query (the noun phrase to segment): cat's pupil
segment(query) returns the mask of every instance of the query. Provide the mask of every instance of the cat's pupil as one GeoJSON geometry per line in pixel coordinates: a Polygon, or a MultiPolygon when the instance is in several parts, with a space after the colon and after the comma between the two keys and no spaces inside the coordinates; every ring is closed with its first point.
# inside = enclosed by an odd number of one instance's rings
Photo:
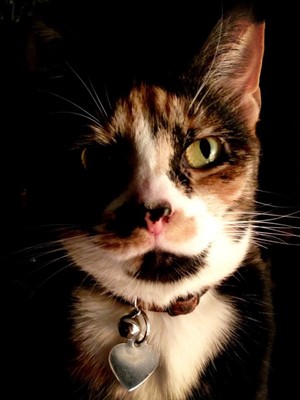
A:
{"type": "Polygon", "coordinates": [[[199,145],[201,152],[206,159],[208,159],[210,155],[211,151],[211,146],[208,140],[207,139],[203,139],[199,141],[199,145]]]}

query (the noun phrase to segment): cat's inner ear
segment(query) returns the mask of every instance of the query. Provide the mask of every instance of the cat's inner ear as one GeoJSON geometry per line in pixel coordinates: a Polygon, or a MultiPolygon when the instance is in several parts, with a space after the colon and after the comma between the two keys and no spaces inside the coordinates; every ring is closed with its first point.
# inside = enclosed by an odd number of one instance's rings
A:
{"type": "Polygon", "coordinates": [[[261,105],[261,96],[259,84],[264,48],[264,23],[258,24],[251,24],[248,28],[243,36],[243,40],[245,48],[243,57],[244,59],[240,61],[245,72],[241,71],[240,76],[232,82],[235,92],[242,91],[241,100],[241,107],[248,122],[249,128],[254,128],[259,116],[261,105]]]}
{"type": "Polygon", "coordinates": [[[193,67],[197,66],[203,76],[202,81],[209,91],[221,97],[241,113],[249,129],[254,129],[259,116],[261,101],[259,84],[264,48],[264,23],[254,21],[251,15],[235,13],[221,20],[217,25],[209,37],[204,47],[200,56],[193,67]]]}
{"type": "Polygon", "coordinates": [[[264,50],[264,23],[259,24],[252,24],[249,28],[247,32],[248,52],[248,58],[246,66],[245,74],[243,77],[245,90],[247,94],[251,95],[259,107],[261,106],[261,98],[260,94],[259,81],[262,63],[263,54],[264,50]]]}

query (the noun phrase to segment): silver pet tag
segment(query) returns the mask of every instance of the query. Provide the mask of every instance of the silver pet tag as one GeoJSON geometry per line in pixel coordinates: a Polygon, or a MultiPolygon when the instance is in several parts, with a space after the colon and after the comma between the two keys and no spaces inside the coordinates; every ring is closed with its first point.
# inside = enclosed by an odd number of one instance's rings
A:
{"type": "Polygon", "coordinates": [[[151,375],[157,367],[159,359],[156,353],[153,352],[150,346],[146,343],[136,346],[133,341],[127,341],[129,342],[116,345],[111,351],[109,357],[109,363],[114,374],[120,383],[129,391],[133,391],[145,382],[151,375]]]}
{"type": "Polygon", "coordinates": [[[113,347],[109,355],[109,363],[113,373],[119,382],[129,391],[133,391],[145,382],[152,374],[158,365],[159,361],[159,357],[146,342],[150,329],[149,321],[145,313],[141,310],[135,308],[130,314],[121,318],[119,325],[119,329],[120,335],[128,339],[127,343],[122,343],[113,347]],[[145,325],[145,333],[142,339],[138,340],[141,328],[137,317],[141,315],[144,319],[145,325]]]}

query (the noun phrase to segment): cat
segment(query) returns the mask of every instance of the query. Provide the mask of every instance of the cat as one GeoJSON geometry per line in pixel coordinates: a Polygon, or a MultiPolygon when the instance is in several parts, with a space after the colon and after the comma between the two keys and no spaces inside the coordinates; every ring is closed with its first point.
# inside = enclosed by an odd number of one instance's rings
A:
{"type": "MultiPolygon", "coordinates": [[[[76,355],[72,371],[75,380],[87,388],[86,398],[147,400],[224,399],[266,399],[268,359],[272,334],[272,311],[269,272],[259,253],[252,224],[260,149],[255,130],[261,105],[259,83],[263,55],[264,23],[256,21],[245,13],[235,11],[219,22],[187,72],[181,76],[176,89],[139,82],[124,96],[117,101],[110,115],[106,115],[97,123],[91,124],[90,131],[75,147],[80,150],[83,172],[92,185],[91,219],[85,226],[71,229],[63,234],[62,243],[73,263],[93,278],[93,286],[83,284],[74,294],[72,340],[76,355]],[[133,390],[122,386],[109,365],[109,354],[116,345],[126,342],[136,322],[131,313],[132,309],[142,313],[151,326],[150,333],[144,333],[149,348],[158,359],[158,366],[147,380],[133,390]],[[125,316],[129,325],[122,338],[117,325],[125,316]]],[[[143,343],[135,347],[143,350],[143,343]]]]}
{"type": "Polygon", "coordinates": [[[74,399],[145,400],[268,399],[268,374],[273,334],[272,298],[269,266],[261,256],[254,224],[260,145],[256,133],[261,104],[259,83],[264,49],[264,23],[255,19],[248,11],[234,10],[219,21],[187,70],[169,84],[138,81],[107,109],[103,107],[98,96],[86,86],[99,108],[99,117],[85,114],[91,124],[72,146],[83,185],[82,223],[62,230],[58,240],[69,259],[68,263],[83,273],[84,277],[72,294],[72,306],[69,314],[71,355],[69,369],[74,387],[74,399]]]}

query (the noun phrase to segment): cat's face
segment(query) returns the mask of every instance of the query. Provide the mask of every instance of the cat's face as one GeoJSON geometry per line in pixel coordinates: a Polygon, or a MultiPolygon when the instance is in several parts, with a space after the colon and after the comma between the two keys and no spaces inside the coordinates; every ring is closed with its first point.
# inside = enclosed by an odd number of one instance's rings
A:
{"type": "Polygon", "coordinates": [[[103,115],[102,119],[80,143],[82,168],[88,182],[86,195],[90,198],[90,219],[86,227],[72,230],[63,239],[64,245],[72,259],[84,270],[93,276],[106,291],[132,302],[136,297],[163,307],[176,297],[188,295],[220,282],[237,268],[245,256],[251,240],[251,226],[248,216],[253,207],[259,151],[255,130],[260,105],[258,83],[262,53],[263,25],[250,23],[246,18],[230,20],[221,23],[227,34],[217,25],[200,57],[180,81],[182,89],[175,92],[145,84],[135,86],[128,95],[117,101],[110,115],[103,115]]]}

